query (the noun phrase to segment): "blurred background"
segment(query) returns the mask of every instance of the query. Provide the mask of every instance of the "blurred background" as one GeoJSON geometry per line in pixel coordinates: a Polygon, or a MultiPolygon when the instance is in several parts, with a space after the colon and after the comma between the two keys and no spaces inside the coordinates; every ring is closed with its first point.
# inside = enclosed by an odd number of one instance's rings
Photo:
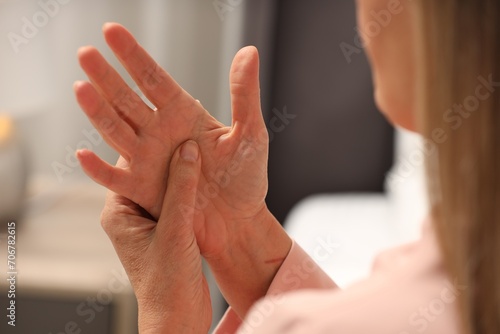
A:
{"type": "MultiPolygon", "coordinates": [[[[134,298],[120,264],[99,225],[99,218],[105,191],[86,178],[73,156],[74,151],[84,147],[92,149],[112,164],[118,156],[102,141],[79,108],[72,93],[72,82],[86,78],[78,66],[76,51],[81,45],[95,45],[124,76],[132,88],[136,87],[104,43],[100,28],[105,22],[114,21],[126,25],[140,42],[167,71],[217,118],[227,124],[231,123],[228,77],[232,56],[243,46],[251,44],[258,46],[261,57],[262,107],[270,135],[269,190],[267,201],[271,210],[298,242],[310,253],[321,243],[320,237],[332,237],[338,246],[328,259],[319,264],[343,286],[367,274],[372,257],[378,250],[415,238],[426,210],[423,197],[422,166],[426,148],[416,136],[392,128],[377,111],[373,101],[370,71],[356,32],[354,1],[244,0],[0,0],[0,222],[3,232],[0,254],[6,257],[6,227],[8,222],[16,221],[17,326],[13,328],[1,320],[1,333],[70,333],[80,328],[82,333],[136,333],[136,308],[134,298]]],[[[212,281],[215,325],[226,306],[212,281]]],[[[0,309],[5,310],[9,301],[7,282],[1,279],[0,309]]],[[[10,271],[2,257],[0,269],[3,275],[10,271]]]]}

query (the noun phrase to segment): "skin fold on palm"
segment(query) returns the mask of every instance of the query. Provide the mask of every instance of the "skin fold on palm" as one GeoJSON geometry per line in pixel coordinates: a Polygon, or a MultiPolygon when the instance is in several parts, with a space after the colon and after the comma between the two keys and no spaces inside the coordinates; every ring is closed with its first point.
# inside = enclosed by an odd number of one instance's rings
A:
{"type": "Polygon", "coordinates": [[[231,127],[225,126],[210,115],[201,104],[180,87],[147,53],[123,26],[116,24],[106,24],[103,29],[106,42],[145,95],[157,107],[153,111],[125,82],[94,47],[80,48],[78,55],[81,66],[91,82],[76,82],[74,88],[79,104],[106,142],[121,155],[115,167],[109,165],[92,152],[85,150],[77,152],[82,168],[93,180],[114,192],[136,203],[149,213],[155,220],[159,218],[166,189],[171,158],[178,146],[190,139],[197,142],[201,150],[202,172],[198,187],[194,229],[201,252],[207,258],[218,256],[228,244],[228,236],[237,235],[232,231],[253,223],[254,217],[267,208],[264,201],[267,190],[267,170],[268,138],[260,107],[260,94],[258,74],[258,55],[255,48],[249,47],[241,50],[235,57],[230,76],[233,122],[231,127]]]}

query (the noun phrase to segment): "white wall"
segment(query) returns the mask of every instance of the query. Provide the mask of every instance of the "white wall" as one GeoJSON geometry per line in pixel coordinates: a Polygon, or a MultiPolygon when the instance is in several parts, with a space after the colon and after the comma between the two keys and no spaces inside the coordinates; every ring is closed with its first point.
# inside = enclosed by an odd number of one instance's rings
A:
{"type": "MultiPolygon", "coordinates": [[[[51,165],[55,161],[66,164],[67,146],[75,149],[79,142],[87,138],[81,132],[92,128],[76,104],[71,88],[73,81],[86,78],[77,65],[76,54],[78,47],[89,44],[97,46],[112,63],[123,72],[115,59],[105,45],[100,31],[102,24],[108,21],[117,21],[127,26],[153,55],[163,67],[169,71],[185,89],[202,102],[207,109],[223,122],[230,123],[227,77],[231,60],[240,43],[243,2],[235,4],[220,16],[211,0],[56,0],[67,4],[59,4],[59,9],[27,44],[19,45],[19,53],[14,52],[7,35],[12,32],[22,36],[23,16],[32,21],[32,16],[42,10],[37,1],[5,0],[0,2],[0,110],[12,114],[21,121],[24,140],[29,143],[33,171],[37,173],[44,173],[58,180],[51,165]]],[[[94,149],[109,161],[113,163],[117,156],[104,143],[94,149]]],[[[75,167],[73,172],[61,176],[63,180],[83,176],[79,168],[75,167]]],[[[41,0],[48,4],[55,0],[41,0]]],[[[136,86],[129,79],[130,86],[136,86]]]]}

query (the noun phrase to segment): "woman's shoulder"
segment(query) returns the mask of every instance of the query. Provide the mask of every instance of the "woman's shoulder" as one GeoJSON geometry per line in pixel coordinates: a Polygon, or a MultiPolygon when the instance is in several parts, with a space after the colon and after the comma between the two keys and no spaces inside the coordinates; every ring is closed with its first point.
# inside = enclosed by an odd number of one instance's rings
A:
{"type": "MultiPolygon", "coordinates": [[[[378,255],[375,261],[371,275],[343,290],[336,289],[326,290],[304,290],[285,295],[279,299],[279,303],[265,305],[268,311],[272,305],[272,310],[267,318],[263,317],[262,330],[255,333],[301,333],[305,332],[316,333],[386,333],[405,334],[422,332],[443,334],[450,333],[458,333],[457,308],[456,301],[463,288],[447,276],[443,266],[438,244],[432,229],[427,222],[420,239],[414,242],[387,250],[378,255]]],[[[265,304],[257,304],[253,312],[257,312],[265,304]]]]}

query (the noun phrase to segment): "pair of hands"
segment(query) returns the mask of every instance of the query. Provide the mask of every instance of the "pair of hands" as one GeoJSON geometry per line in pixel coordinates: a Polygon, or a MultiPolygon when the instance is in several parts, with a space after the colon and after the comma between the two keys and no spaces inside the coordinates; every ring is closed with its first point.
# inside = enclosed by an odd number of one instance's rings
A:
{"type": "Polygon", "coordinates": [[[292,242],[266,207],[268,138],[260,107],[258,51],[251,47],[243,49],[235,56],[230,75],[233,123],[231,127],[226,127],[211,116],[200,103],[183,90],[147,53],[124,27],[117,24],[106,24],[103,29],[106,42],[145,95],[158,108],[152,111],[93,47],[79,49],[79,61],[91,82],[77,82],[74,87],[79,104],[106,142],[121,154],[116,166],[109,165],[93,153],[85,150],[77,152],[82,168],[93,180],[110,189],[102,216],[102,225],[109,236],[129,276],[139,302],[139,321],[141,332],[207,332],[210,325],[211,313],[209,292],[201,268],[201,256],[206,258],[225,297],[242,318],[254,302],[265,294],[269,285],[290,248],[292,242]]]}

